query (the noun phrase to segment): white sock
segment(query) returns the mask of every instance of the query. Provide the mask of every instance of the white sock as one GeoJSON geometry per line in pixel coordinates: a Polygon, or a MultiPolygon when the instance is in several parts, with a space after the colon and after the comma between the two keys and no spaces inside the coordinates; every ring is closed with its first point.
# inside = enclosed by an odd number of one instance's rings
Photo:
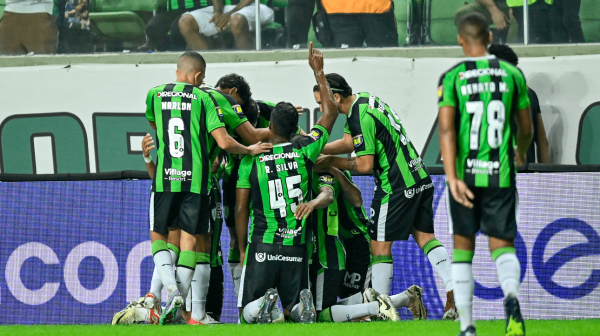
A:
{"type": "Polygon", "coordinates": [[[520,276],[521,270],[519,261],[515,253],[502,253],[495,261],[498,273],[498,278],[505,297],[511,294],[518,298],[520,283],[520,276]]]}
{"type": "Polygon", "coordinates": [[[363,302],[363,300],[362,291],[351,296],[340,300],[337,304],[340,305],[353,305],[362,304],[363,302]]]}
{"type": "Polygon", "coordinates": [[[175,251],[174,251],[170,249],[169,250],[169,251],[173,265],[177,265],[178,257],[178,256],[175,251]]]}
{"type": "Polygon", "coordinates": [[[192,278],[194,274],[194,270],[182,266],[178,266],[177,269],[176,274],[177,286],[182,296],[185,298],[187,297],[191,284],[192,278]]]}
{"type": "Polygon", "coordinates": [[[197,263],[193,278],[192,287],[193,285],[192,294],[192,317],[195,321],[199,321],[205,318],[206,312],[206,298],[208,290],[210,278],[210,264],[203,263],[198,265],[197,263]]]}
{"type": "Polygon", "coordinates": [[[237,299],[239,291],[241,276],[242,272],[242,268],[240,263],[230,263],[228,264],[234,287],[234,293],[237,299]]]}
{"type": "Polygon", "coordinates": [[[393,263],[377,263],[372,266],[372,273],[371,277],[372,283],[372,288],[376,291],[382,294],[389,294],[390,286],[392,278],[393,272],[393,263]]]}
{"type": "Polygon", "coordinates": [[[166,250],[162,250],[155,253],[153,257],[154,262],[164,286],[167,288],[169,296],[173,291],[173,285],[176,285],[176,281],[171,256],[166,250]]]}
{"type": "Polygon", "coordinates": [[[452,266],[451,260],[447,251],[444,246],[438,246],[430,251],[427,256],[432,266],[435,270],[443,282],[447,293],[453,289],[452,274],[452,266]]]}
{"type": "Polygon", "coordinates": [[[345,322],[350,321],[357,318],[361,318],[369,316],[376,315],[379,313],[379,302],[371,302],[367,303],[350,305],[335,305],[330,307],[331,317],[334,322],[345,322]]]}
{"type": "Polygon", "coordinates": [[[163,286],[163,284],[157,267],[155,265],[154,269],[151,282],[151,286],[150,291],[154,296],[156,300],[156,302],[160,302],[161,300],[161,293],[163,286]]]}
{"type": "Polygon", "coordinates": [[[188,290],[188,295],[186,296],[185,301],[186,306],[185,307],[186,312],[191,312],[192,310],[192,294],[194,290],[194,286],[195,280],[194,281],[195,275],[192,279],[192,283],[191,284],[189,292],[188,290]]]}
{"type": "Polygon", "coordinates": [[[258,315],[260,309],[260,305],[263,299],[263,297],[260,298],[249,303],[243,308],[243,317],[246,322],[250,324],[255,322],[258,316],[258,315]]]}
{"type": "Polygon", "coordinates": [[[473,303],[474,283],[472,271],[472,263],[452,263],[452,268],[454,287],[454,296],[455,304],[459,312],[461,327],[461,331],[466,330],[469,326],[474,325],[472,314],[473,303]]]}
{"type": "Polygon", "coordinates": [[[408,307],[409,301],[409,296],[405,293],[407,292],[403,292],[392,296],[390,296],[394,307],[398,309],[399,308],[408,307]]]}
{"type": "Polygon", "coordinates": [[[145,308],[135,308],[134,314],[134,318],[136,322],[149,322],[149,309],[145,308]]]}

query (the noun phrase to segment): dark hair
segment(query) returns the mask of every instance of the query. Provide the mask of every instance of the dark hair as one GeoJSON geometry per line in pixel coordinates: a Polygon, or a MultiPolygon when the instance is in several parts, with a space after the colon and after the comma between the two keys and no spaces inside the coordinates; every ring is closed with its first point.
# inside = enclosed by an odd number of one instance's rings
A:
{"type": "Polygon", "coordinates": [[[244,102],[244,104],[248,103],[251,99],[252,93],[249,85],[243,77],[235,73],[231,73],[220,78],[217,83],[216,87],[228,89],[237,88],[237,92],[240,96],[244,102]]]}
{"type": "Polygon", "coordinates": [[[511,47],[507,45],[503,44],[491,44],[488,49],[489,53],[512,64],[517,67],[519,59],[517,55],[511,47]]]}
{"type": "MultiPolygon", "coordinates": [[[[339,93],[342,97],[346,98],[352,95],[352,89],[347,82],[341,75],[335,73],[325,74],[325,76],[332,92],[333,93],[339,93]]],[[[319,85],[315,85],[313,88],[313,92],[319,92],[320,90],[319,85]]]]}
{"type": "Polygon", "coordinates": [[[273,125],[273,131],[278,135],[290,139],[293,134],[295,134],[298,128],[298,119],[299,117],[298,112],[294,106],[290,103],[284,102],[279,102],[272,111],[270,120],[273,125]]]}
{"type": "Polygon", "coordinates": [[[187,51],[180,56],[180,60],[182,58],[189,58],[198,63],[204,68],[206,67],[206,63],[203,57],[197,52],[191,51],[187,51]]]}
{"type": "Polygon", "coordinates": [[[478,13],[471,13],[464,16],[460,21],[458,25],[458,29],[459,35],[464,38],[468,38],[486,45],[489,41],[489,24],[486,18],[482,14],[478,13]]]}

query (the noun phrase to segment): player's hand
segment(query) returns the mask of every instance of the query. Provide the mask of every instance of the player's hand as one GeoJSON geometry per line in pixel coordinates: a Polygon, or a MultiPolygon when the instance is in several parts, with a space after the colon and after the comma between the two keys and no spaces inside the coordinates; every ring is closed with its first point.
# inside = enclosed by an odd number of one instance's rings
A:
{"type": "Polygon", "coordinates": [[[498,30],[502,30],[506,28],[508,24],[509,20],[503,12],[497,8],[494,10],[490,11],[491,17],[496,29],[498,30]]]}
{"type": "Polygon", "coordinates": [[[314,210],[314,206],[311,200],[311,202],[304,203],[300,203],[296,209],[295,214],[294,213],[296,220],[300,220],[309,216],[312,212],[314,210]]]}
{"type": "Polygon", "coordinates": [[[473,203],[470,201],[474,199],[474,195],[465,182],[461,180],[457,179],[448,180],[448,186],[455,201],[464,206],[470,209],[473,208],[473,203]]]}
{"type": "Polygon", "coordinates": [[[517,167],[521,167],[525,165],[525,160],[526,162],[524,155],[523,156],[515,145],[515,156],[514,160],[517,167]]]}
{"type": "Polygon", "coordinates": [[[216,18],[214,23],[216,27],[219,32],[226,30],[229,26],[229,21],[232,13],[228,12],[220,15],[216,18]]]}
{"type": "Polygon", "coordinates": [[[317,159],[313,168],[314,172],[328,172],[331,165],[330,162],[330,156],[328,155],[322,155],[321,153],[317,159]]]}
{"type": "Polygon", "coordinates": [[[300,106],[293,106],[295,107],[297,111],[299,116],[303,115],[304,109],[300,106]]]}
{"type": "Polygon", "coordinates": [[[143,139],[142,142],[143,156],[145,157],[149,157],[150,155],[150,151],[155,148],[155,145],[151,145],[155,142],[150,134],[146,134],[143,139]]]}
{"type": "Polygon", "coordinates": [[[269,152],[269,150],[274,146],[270,143],[263,143],[260,141],[255,144],[250,146],[248,146],[249,154],[252,155],[257,155],[262,153],[269,152]]]}
{"type": "Polygon", "coordinates": [[[217,22],[215,21],[224,13],[221,13],[215,12],[209,21],[209,23],[217,22]]]}
{"type": "Polygon", "coordinates": [[[322,72],[323,70],[323,55],[321,51],[313,48],[313,42],[310,42],[309,47],[309,59],[308,57],[310,67],[312,68],[315,73],[322,72]]]}

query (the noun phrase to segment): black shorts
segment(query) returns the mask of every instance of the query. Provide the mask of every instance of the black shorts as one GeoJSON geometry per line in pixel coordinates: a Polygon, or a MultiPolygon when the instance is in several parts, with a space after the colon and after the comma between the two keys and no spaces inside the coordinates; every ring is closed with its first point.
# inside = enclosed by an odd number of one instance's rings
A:
{"type": "Polygon", "coordinates": [[[345,298],[360,292],[365,289],[370,287],[371,275],[371,257],[370,240],[365,235],[358,235],[353,238],[344,240],[344,243],[346,251],[346,267],[339,294],[337,295],[341,298],[345,298]]]}
{"type": "Polygon", "coordinates": [[[233,178],[231,175],[227,181],[223,181],[223,201],[224,217],[225,223],[228,228],[235,228],[235,213],[236,193],[237,177],[233,178]]]}
{"type": "Polygon", "coordinates": [[[291,311],[294,305],[299,302],[300,290],[308,288],[308,265],[306,245],[296,246],[285,246],[277,244],[249,243],[246,252],[246,261],[242,271],[240,287],[242,292],[238,297],[238,307],[244,307],[249,303],[262,297],[269,288],[277,289],[282,306],[286,310],[291,311]]]}
{"type": "Polygon", "coordinates": [[[465,236],[470,236],[474,235],[479,231],[491,237],[510,241],[515,239],[517,231],[517,221],[518,197],[516,187],[506,188],[478,188],[470,187],[475,196],[473,202],[474,206],[471,210],[456,202],[448,189],[446,187],[446,199],[449,218],[449,225],[450,233],[465,236]]]}
{"type": "Polygon", "coordinates": [[[168,234],[168,229],[175,221],[178,218],[179,227],[184,231],[192,235],[209,233],[210,229],[210,205],[209,195],[204,195],[188,192],[178,192],[174,193],[168,192],[153,192],[150,201],[150,230],[162,234],[168,234]]]}
{"type": "Polygon", "coordinates": [[[430,178],[426,178],[410,188],[393,194],[388,194],[380,190],[376,190],[371,207],[371,221],[368,227],[371,239],[377,241],[404,241],[408,240],[413,228],[424,233],[434,233],[433,211],[432,207],[434,194],[434,186],[430,178]]]}
{"type": "Polygon", "coordinates": [[[319,312],[332,306],[337,303],[343,277],[345,272],[344,270],[332,269],[323,267],[318,261],[318,256],[313,256],[313,261],[310,268],[310,272],[311,290],[313,294],[315,307],[318,313],[319,312]]]}
{"type": "Polygon", "coordinates": [[[206,299],[206,313],[214,319],[220,321],[222,310],[224,295],[224,276],[222,266],[215,267],[211,267],[211,271],[208,291],[206,299]]]}

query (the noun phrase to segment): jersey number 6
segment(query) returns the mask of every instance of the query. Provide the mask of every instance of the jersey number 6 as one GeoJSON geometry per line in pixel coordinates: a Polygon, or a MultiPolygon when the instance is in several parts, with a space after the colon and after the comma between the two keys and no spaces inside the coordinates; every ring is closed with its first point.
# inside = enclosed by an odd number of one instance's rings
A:
{"type": "MultiPolygon", "coordinates": [[[[493,149],[499,148],[503,141],[503,132],[506,112],[504,103],[499,100],[491,100],[487,107],[487,116],[488,130],[487,138],[489,146],[493,149]]],[[[484,101],[470,101],[465,104],[467,113],[474,114],[471,121],[470,138],[470,150],[478,150],[480,139],[479,135],[482,121],[482,117],[484,110],[484,101]]]]}
{"type": "Polygon", "coordinates": [[[179,158],[183,157],[184,153],[184,139],[182,135],[177,132],[184,130],[184,121],[180,118],[171,118],[168,123],[169,145],[169,149],[171,157],[175,158],[179,158]]]}

